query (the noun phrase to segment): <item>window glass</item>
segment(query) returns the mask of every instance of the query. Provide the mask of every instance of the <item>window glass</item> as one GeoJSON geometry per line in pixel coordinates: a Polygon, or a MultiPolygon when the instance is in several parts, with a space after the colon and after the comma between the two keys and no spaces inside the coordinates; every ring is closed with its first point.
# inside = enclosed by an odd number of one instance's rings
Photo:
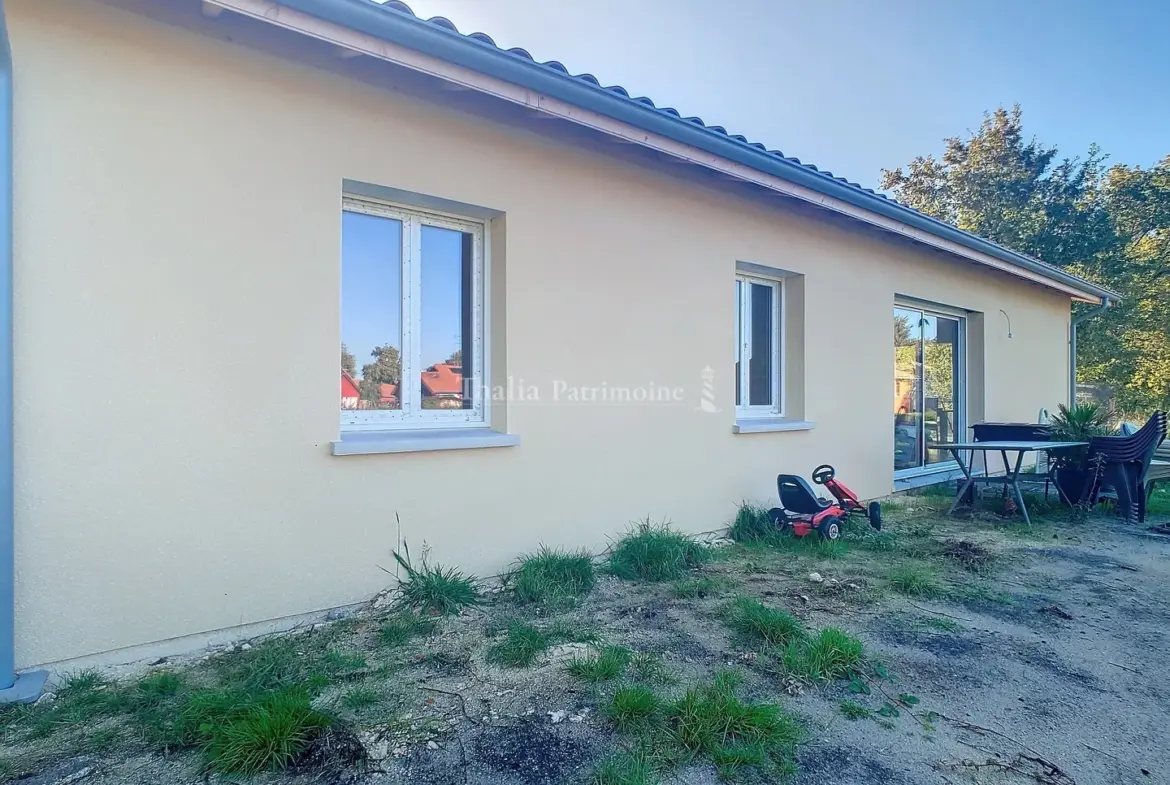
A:
{"type": "Polygon", "coordinates": [[[464,385],[464,380],[474,378],[470,363],[472,352],[466,342],[471,338],[472,303],[470,292],[472,253],[472,236],[467,233],[424,224],[421,229],[421,355],[420,381],[421,405],[423,409],[449,409],[472,408],[472,384],[464,385]]]}
{"type": "Polygon", "coordinates": [[[773,406],[774,361],[774,308],[773,299],[775,288],[771,285],[752,283],[750,287],[750,312],[751,316],[750,333],[749,406],[773,406]]]}
{"type": "MultiPolygon", "coordinates": [[[[926,444],[958,441],[959,437],[957,418],[957,396],[959,389],[959,319],[925,314],[923,322],[923,339],[922,358],[924,403],[923,407],[925,438],[926,444]]],[[[948,452],[926,448],[925,459],[926,464],[946,462],[953,460],[948,452]]]]}
{"type": "Polygon", "coordinates": [[[743,290],[744,285],[742,281],[736,279],[735,286],[736,303],[735,320],[735,336],[736,342],[735,365],[735,404],[738,408],[741,404],[741,388],[742,376],[741,359],[744,349],[744,343],[742,322],[743,290]]]}
{"type": "Polygon", "coordinates": [[[341,410],[375,409],[396,410],[401,408],[402,351],[402,222],[390,218],[345,211],[342,215],[341,338],[341,410]]]}
{"type": "Polygon", "coordinates": [[[894,373],[895,381],[893,406],[894,418],[894,463],[896,471],[919,466],[921,461],[922,426],[920,386],[920,353],[922,312],[897,307],[894,311],[894,373]]]}

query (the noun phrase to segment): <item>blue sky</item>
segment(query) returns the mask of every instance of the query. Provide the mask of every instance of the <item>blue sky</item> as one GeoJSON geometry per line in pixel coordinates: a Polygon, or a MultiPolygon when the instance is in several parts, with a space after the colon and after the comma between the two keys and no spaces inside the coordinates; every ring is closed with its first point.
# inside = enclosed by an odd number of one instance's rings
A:
{"type": "Polygon", "coordinates": [[[1026,131],[1070,156],[1081,154],[1095,141],[1114,161],[1148,166],[1170,153],[1170,46],[1170,3],[1148,0],[803,0],[407,0],[420,16],[446,15],[464,32],[485,31],[501,46],[522,46],[540,60],[559,59],[574,73],[591,72],[605,84],[617,84],[752,139],[870,187],[877,187],[881,169],[903,165],[916,155],[942,151],[943,139],[978,127],[984,110],[1021,103],[1026,131]]]}

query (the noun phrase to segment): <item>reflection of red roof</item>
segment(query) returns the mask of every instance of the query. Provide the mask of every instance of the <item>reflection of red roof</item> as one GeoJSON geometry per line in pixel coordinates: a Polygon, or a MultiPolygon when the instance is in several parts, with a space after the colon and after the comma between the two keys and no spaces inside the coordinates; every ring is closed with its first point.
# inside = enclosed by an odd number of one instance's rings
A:
{"type": "Polygon", "coordinates": [[[352,398],[358,398],[360,395],[358,384],[350,374],[343,370],[341,373],[341,399],[352,398]]]}
{"type": "Polygon", "coordinates": [[[449,396],[459,395],[462,393],[463,381],[461,366],[456,366],[440,363],[421,373],[421,378],[424,391],[424,395],[440,396],[444,395],[449,396]]]}
{"type": "Polygon", "coordinates": [[[383,383],[380,386],[379,394],[381,403],[388,403],[397,402],[398,398],[398,385],[396,384],[383,383]]]}

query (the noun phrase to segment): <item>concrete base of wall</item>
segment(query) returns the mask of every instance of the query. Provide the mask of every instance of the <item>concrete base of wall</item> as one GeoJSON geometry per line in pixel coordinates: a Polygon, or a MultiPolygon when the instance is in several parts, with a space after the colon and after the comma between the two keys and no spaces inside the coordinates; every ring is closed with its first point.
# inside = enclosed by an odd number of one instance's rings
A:
{"type": "Polygon", "coordinates": [[[49,674],[44,670],[36,670],[17,675],[12,686],[0,691],[0,705],[7,704],[26,704],[36,702],[41,696],[49,674]]]}
{"type": "Polygon", "coordinates": [[[278,634],[350,617],[368,603],[362,602],[317,611],[178,637],[40,665],[41,683],[43,687],[46,675],[51,685],[57,683],[64,675],[87,669],[97,669],[116,679],[143,672],[153,665],[165,663],[178,665],[185,664],[231,645],[269,635],[278,634]]]}

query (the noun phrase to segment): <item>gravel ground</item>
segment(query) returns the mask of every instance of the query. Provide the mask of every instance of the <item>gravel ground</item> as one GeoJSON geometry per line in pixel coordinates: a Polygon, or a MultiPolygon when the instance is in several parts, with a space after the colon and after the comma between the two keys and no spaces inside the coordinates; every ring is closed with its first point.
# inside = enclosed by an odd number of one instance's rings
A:
{"type": "MultiPolygon", "coordinates": [[[[668,585],[633,584],[606,577],[580,606],[561,616],[596,628],[606,641],[661,655],[674,684],[661,689],[674,693],[726,666],[743,668],[750,696],[781,702],[805,718],[810,738],[798,752],[797,785],[1040,783],[1044,785],[1124,785],[1170,782],[1170,681],[1170,538],[1100,516],[1083,523],[1042,523],[1028,533],[983,516],[969,520],[931,520],[934,541],[966,543],[995,557],[996,569],[974,574],[957,567],[943,574],[976,588],[955,599],[906,598],[883,588],[889,555],[856,548],[836,559],[733,546],[701,571],[717,585],[707,596],[679,600],[668,585]],[[729,597],[747,594],[790,611],[812,628],[836,625],[857,636],[890,673],[870,694],[851,694],[846,684],[802,686],[766,673],[730,639],[719,615],[729,597]],[[846,720],[838,706],[846,698],[876,711],[904,694],[919,699],[896,716],[846,720]]],[[[258,777],[255,782],[471,785],[554,785],[587,782],[598,760],[623,742],[597,714],[597,692],[565,673],[564,663],[582,651],[583,644],[557,645],[529,669],[500,668],[484,661],[489,635],[513,609],[501,599],[443,624],[440,632],[420,642],[388,679],[393,709],[375,709],[353,721],[351,730],[325,740],[302,772],[258,777]]],[[[20,781],[26,785],[113,785],[208,782],[191,755],[159,756],[128,746],[96,756],[69,757],[20,781]]],[[[718,781],[713,767],[695,764],[668,780],[686,785],[712,785],[718,781]]],[[[889,530],[922,525],[924,518],[894,516],[889,530]]],[[[352,624],[355,643],[373,618],[352,624]]]]}

